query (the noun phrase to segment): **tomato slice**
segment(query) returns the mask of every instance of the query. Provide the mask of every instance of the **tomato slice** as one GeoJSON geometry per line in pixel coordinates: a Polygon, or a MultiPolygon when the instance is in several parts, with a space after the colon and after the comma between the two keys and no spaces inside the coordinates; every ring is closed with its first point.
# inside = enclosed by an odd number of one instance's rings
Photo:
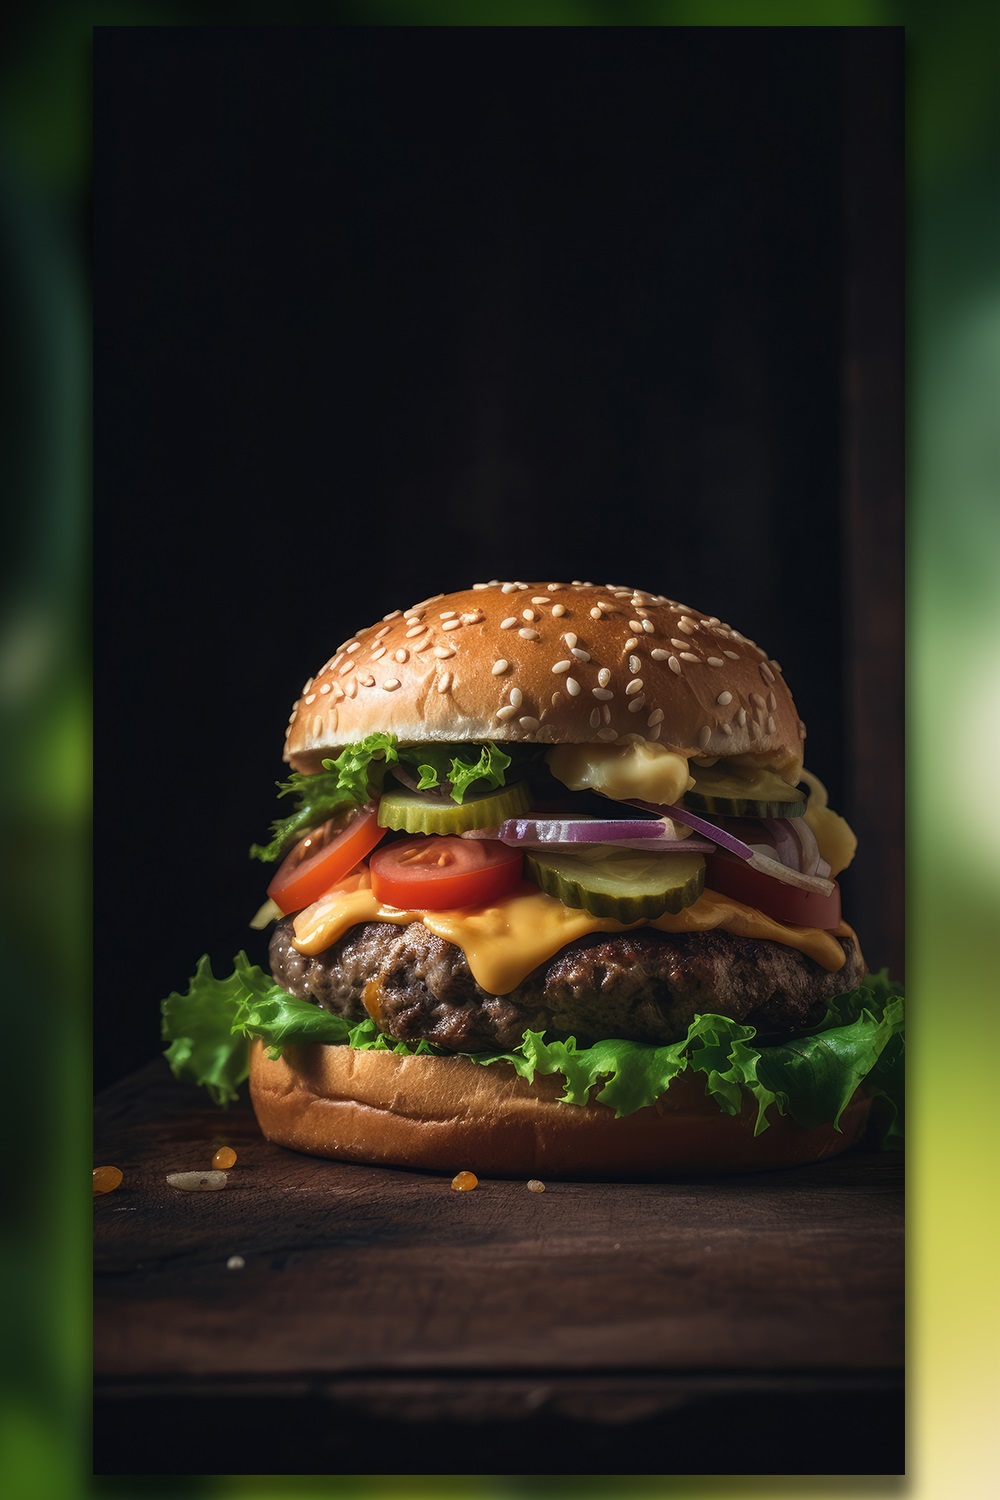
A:
{"type": "Polygon", "coordinates": [[[388,845],[373,856],[370,865],[373,894],[379,901],[400,909],[437,910],[487,904],[515,889],[520,882],[523,857],[520,851],[494,841],[472,840],[453,835],[422,835],[388,845]]]}
{"type": "Polygon", "coordinates": [[[372,804],[367,804],[355,813],[345,825],[340,817],[333,819],[313,830],[287,856],[267,888],[267,894],[285,914],[298,911],[311,904],[369,854],[387,832],[377,823],[377,808],[372,804]]]}
{"type": "Polygon", "coordinates": [[[733,856],[719,854],[707,856],[705,882],[706,888],[734,898],[781,922],[830,930],[842,920],[839,885],[829,896],[785,884],[753,868],[745,861],[733,856]]]}

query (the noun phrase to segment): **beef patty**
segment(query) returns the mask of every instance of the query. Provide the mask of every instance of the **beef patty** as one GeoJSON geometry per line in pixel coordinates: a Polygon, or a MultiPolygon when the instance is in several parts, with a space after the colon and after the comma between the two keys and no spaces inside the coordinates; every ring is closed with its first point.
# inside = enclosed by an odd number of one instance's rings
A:
{"type": "Polygon", "coordinates": [[[822,1020],[827,999],[857,986],[866,971],[858,946],[850,937],[838,939],[847,957],[842,969],[832,974],[795,949],[720,931],[674,934],[640,928],[617,935],[591,934],[564,947],[504,996],[491,995],[475,982],[463,951],[416,922],[403,926],[375,921],[359,924],[325,952],[310,958],[292,947],[292,920],[287,918],[277,925],[270,944],[270,964],[275,980],[290,993],[354,1022],[370,1013],[381,1031],[396,1039],[426,1041],[462,1053],[515,1047],[528,1029],[563,1037],[574,1035],[581,1045],[612,1036],[660,1045],[682,1039],[695,1015],[712,1011],[755,1026],[765,1036],[793,1035],[822,1020]]]}

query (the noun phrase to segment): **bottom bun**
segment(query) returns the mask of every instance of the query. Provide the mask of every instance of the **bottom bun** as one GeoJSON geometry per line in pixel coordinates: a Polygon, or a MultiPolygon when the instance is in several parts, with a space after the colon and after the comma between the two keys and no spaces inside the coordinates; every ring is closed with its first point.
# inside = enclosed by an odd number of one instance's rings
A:
{"type": "Polygon", "coordinates": [[[584,1107],[560,1102],[562,1080],[540,1075],[531,1085],[506,1064],[480,1065],[458,1056],[401,1055],[340,1045],[289,1046],[279,1060],[269,1061],[262,1043],[252,1044],[249,1093],[265,1138],[300,1152],[370,1164],[435,1169],[451,1173],[466,1169],[485,1176],[543,1175],[551,1178],[644,1177],[751,1171],[810,1163],[842,1153],[860,1139],[867,1122],[870,1100],[857,1093],[842,1114],[840,1132],[830,1125],[807,1129],[772,1110],[770,1127],[754,1138],[756,1106],[748,1097],[739,1116],[726,1115],[704,1091],[704,1079],[690,1071],[679,1075],[656,1103],[617,1120],[612,1109],[593,1101],[584,1107]]]}

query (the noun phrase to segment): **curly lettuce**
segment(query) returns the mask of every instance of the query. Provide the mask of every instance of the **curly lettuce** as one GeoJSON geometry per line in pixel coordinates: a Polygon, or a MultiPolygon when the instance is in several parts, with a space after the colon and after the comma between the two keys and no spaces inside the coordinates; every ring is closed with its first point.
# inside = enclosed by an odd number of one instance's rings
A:
{"type": "MultiPolygon", "coordinates": [[[[663,1046],[611,1038],[581,1049],[573,1038],[547,1041],[543,1033],[528,1031],[515,1049],[466,1055],[470,1061],[483,1066],[506,1064],[530,1082],[538,1074],[558,1074],[564,1082],[563,1102],[582,1106],[593,1098],[622,1117],[657,1101],[685,1069],[704,1075],[706,1093],[725,1114],[739,1114],[747,1095],[757,1104],[755,1135],[769,1128],[769,1111],[790,1115],[805,1128],[831,1122],[837,1129],[845,1106],[859,1087],[882,1102],[879,1125],[884,1145],[897,1146],[902,1138],[903,1062],[903,996],[883,972],[831,1001],[822,1024],[807,1035],[777,1046],[758,1042],[754,1028],[712,1013],[695,1017],[682,1041],[663,1046]]],[[[291,1043],[346,1044],[360,1049],[448,1055],[422,1041],[414,1045],[384,1037],[369,1018],[354,1025],[288,993],[241,953],[229,978],[216,979],[207,958],[201,960],[185,994],[174,993],[163,1002],[163,1031],[169,1064],[179,1080],[204,1085],[217,1103],[229,1103],[247,1074],[248,1041],[260,1038],[274,1059],[291,1043]]]]}

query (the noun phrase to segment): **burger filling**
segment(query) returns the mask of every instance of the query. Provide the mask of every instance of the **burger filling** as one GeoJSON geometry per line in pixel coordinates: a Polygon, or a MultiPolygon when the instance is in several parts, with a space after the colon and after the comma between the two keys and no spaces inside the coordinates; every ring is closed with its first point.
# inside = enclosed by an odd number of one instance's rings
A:
{"type": "Polygon", "coordinates": [[[635,735],[612,746],[399,745],[391,734],[375,734],[278,789],[294,806],[253,854],[278,866],[257,926],[278,919],[270,944],[272,979],[240,957],[231,980],[215,980],[205,959],[186,993],[163,1002],[171,1066],[226,1099],[245,1072],[245,1040],[261,1037],[276,1057],[288,1044],[315,1043],[461,1054],[488,1065],[507,1060],[521,1073],[563,1072],[567,1103],[597,1098],[622,1114],[654,1102],[680,1069],[699,1068],[722,1109],[735,1113],[746,1090],[757,1100],[759,1130],[772,1104],[807,1124],[838,1117],[860,1084],[894,1099],[900,1062],[901,1000],[883,978],[867,977],[856,937],[841,919],[836,875],[854,855],[853,833],[826,804],[825,789],[798,766],[686,757],[635,735]]]}

